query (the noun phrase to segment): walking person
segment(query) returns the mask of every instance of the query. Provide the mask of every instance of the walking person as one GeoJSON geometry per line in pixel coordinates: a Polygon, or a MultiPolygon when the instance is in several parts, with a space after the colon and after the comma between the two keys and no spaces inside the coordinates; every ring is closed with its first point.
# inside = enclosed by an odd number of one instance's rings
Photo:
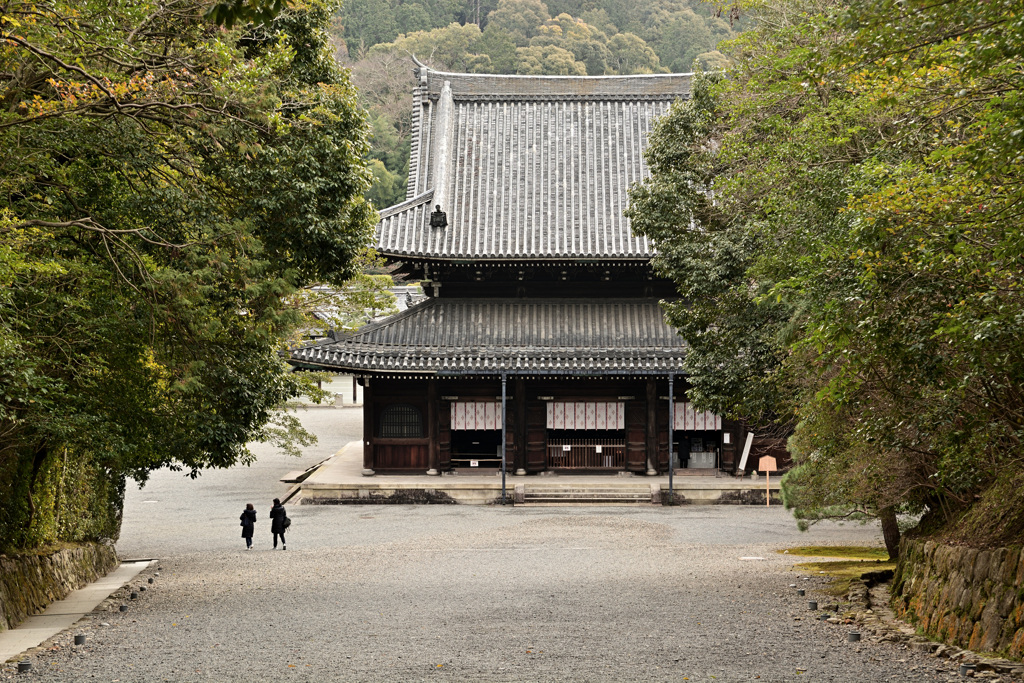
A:
{"type": "Polygon", "coordinates": [[[288,519],[284,508],[281,504],[279,499],[275,498],[273,501],[273,506],[269,514],[271,519],[271,531],[273,535],[273,548],[277,548],[279,535],[282,546],[282,550],[286,550],[285,532],[290,524],[290,519],[288,519]]]}
{"type": "Polygon", "coordinates": [[[254,527],[256,519],[256,512],[252,503],[248,503],[240,516],[240,520],[242,528],[242,536],[246,542],[246,549],[251,551],[252,545],[252,540],[254,533],[254,527]]]}

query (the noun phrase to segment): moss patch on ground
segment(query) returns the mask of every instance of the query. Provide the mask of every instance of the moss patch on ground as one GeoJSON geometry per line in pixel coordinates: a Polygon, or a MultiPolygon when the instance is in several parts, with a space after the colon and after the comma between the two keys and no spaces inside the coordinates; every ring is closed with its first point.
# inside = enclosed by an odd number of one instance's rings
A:
{"type": "Polygon", "coordinates": [[[895,570],[896,562],[877,560],[847,560],[845,561],[832,561],[799,563],[794,565],[794,570],[814,574],[823,573],[833,579],[828,587],[823,590],[826,594],[837,596],[845,596],[849,591],[850,583],[868,572],[891,570],[895,570]]]}
{"type": "Polygon", "coordinates": [[[848,558],[843,560],[796,563],[793,570],[803,573],[816,574],[823,573],[831,579],[831,583],[823,590],[827,595],[844,596],[848,593],[851,582],[868,572],[894,570],[896,563],[888,560],[888,554],[884,548],[861,546],[803,546],[777,551],[786,554],[801,557],[831,557],[848,558]]]}
{"type": "Polygon", "coordinates": [[[865,546],[800,546],[777,551],[778,553],[807,557],[829,557],[868,560],[888,560],[888,553],[884,548],[865,546]]]}

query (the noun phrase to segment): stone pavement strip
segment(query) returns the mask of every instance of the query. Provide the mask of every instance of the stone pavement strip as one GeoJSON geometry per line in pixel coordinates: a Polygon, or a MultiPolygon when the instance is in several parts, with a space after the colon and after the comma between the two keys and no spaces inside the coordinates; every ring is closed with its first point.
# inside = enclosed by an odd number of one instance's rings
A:
{"type": "Polygon", "coordinates": [[[40,614],[28,618],[15,629],[0,632],[0,662],[6,662],[41,644],[53,636],[70,627],[91,611],[112,593],[132,580],[138,573],[151,564],[150,560],[122,563],[119,567],[106,576],[70,594],[64,599],[52,603],[40,614]]]}

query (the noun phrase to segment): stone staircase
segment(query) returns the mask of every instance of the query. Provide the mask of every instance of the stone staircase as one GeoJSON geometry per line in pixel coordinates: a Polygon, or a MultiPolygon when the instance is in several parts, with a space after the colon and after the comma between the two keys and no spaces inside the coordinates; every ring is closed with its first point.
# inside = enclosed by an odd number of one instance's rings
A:
{"type": "Polygon", "coordinates": [[[624,485],[556,485],[528,486],[521,484],[515,487],[515,504],[536,506],[578,505],[651,505],[655,497],[650,486],[624,485]]]}

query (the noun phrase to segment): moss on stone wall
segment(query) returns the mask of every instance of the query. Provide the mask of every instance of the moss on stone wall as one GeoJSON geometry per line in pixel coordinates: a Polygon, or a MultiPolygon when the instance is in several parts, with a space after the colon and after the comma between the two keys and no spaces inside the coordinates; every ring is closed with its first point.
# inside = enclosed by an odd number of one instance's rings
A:
{"type": "Polygon", "coordinates": [[[1018,661],[1024,654],[1024,604],[1021,588],[1024,583],[1024,552],[1018,547],[984,549],[947,545],[932,541],[904,539],[893,582],[892,595],[893,607],[898,616],[916,625],[926,634],[954,645],[981,652],[994,652],[1018,661]]]}
{"type": "Polygon", "coordinates": [[[62,599],[75,590],[107,574],[119,564],[113,545],[105,543],[91,543],[72,547],[67,547],[47,553],[39,552],[16,555],[0,555],[0,631],[15,627],[28,617],[38,613],[53,601],[62,599]]]}
{"type": "Polygon", "coordinates": [[[75,543],[116,540],[119,534],[124,490],[124,478],[108,470],[91,457],[63,449],[49,453],[36,464],[30,454],[14,452],[6,458],[0,457],[0,552],[12,552],[68,542],[75,543]]]}

